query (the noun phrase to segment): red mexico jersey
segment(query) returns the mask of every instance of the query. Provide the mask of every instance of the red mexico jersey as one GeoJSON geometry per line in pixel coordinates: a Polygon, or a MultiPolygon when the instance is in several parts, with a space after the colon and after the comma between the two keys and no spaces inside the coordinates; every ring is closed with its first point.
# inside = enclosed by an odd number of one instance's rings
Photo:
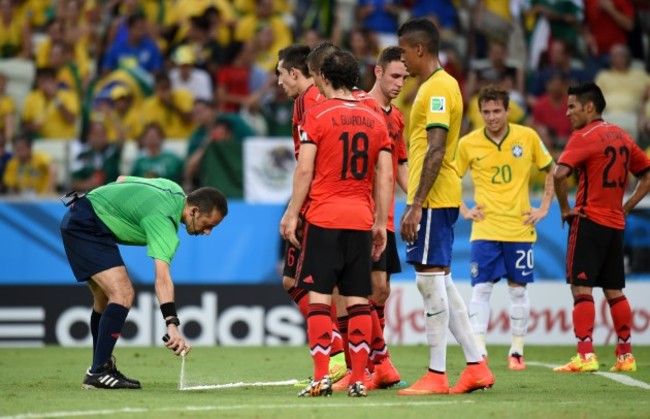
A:
{"type": "Polygon", "coordinates": [[[374,222],[374,205],[372,195],[375,168],[379,153],[383,150],[390,152],[390,141],[383,117],[355,100],[330,99],[313,107],[306,113],[301,129],[301,143],[314,143],[318,147],[315,160],[315,172],[309,195],[310,204],[306,214],[307,221],[322,228],[361,230],[370,231],[374,222]]]}
{"type": "Polygon", "coordinates": [[[321,94],[316,86],[312,84],[294,100],[294,104],[292,122],[292,132],[294,144],[294,151],[296,160],[298,159],[300,144],[299,127],[304,117],[306,111],[316,104],[324,101],[325,97],[321,94]]]}
{"type": "Polygon", "coordinates": [[[578,175],[578,191],[576,197],[575,209],[583,213],[591,220],[599,224],[616,229],[624,229],[625,225],[622,203],[629,172],[638,177],[650,169],[650,160],[625,131],[600,119],[592,122],[583,128],[573,133],[564,151],[560,157],[558,164],[564,165],[574,170],[578,175]]]}
{"type": "Polygon", "coordinates": [[[403,135],[405,123],[402,114],[398,108],[391,104],[389,110],[382,110],[386,123],[389,136],[391,140],[391,147],[393,167],[394,182],[393,187],[393,195],[389,212],[387,227],[388,230],[393,232],[395,231],[394,218],[394,198],[397,181],[397,169],[399,164],[404,164],[407,160],[407,150],[403,135]]]}

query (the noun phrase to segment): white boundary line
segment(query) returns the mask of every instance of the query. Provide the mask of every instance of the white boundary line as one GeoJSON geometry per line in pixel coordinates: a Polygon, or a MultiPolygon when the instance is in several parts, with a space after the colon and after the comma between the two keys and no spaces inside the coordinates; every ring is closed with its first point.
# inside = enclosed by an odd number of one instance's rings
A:
{"type": "Polygon", "coordinates": [[[396,407],[410,407],[444,405],[455,404],[472,404],[475,402],[470,400],[462,401],[448,400],[450,401],[414,401],[373,403],[369,402],[329,403],[281,404],[257,405],[253,406],[249,404],[225,406],[221,405],[194,406],[176,407],[168,407],[152,409],[140,408],[130,408],[75,411],[66,411],[42,413],[27,413],[14,416],[1,416],[0,419],[23,419],[52,418],[78,416],[112,415],[121,414],[179,412],[220,411],[240,410],[253,408],[257,410],[274,409],[303,409],[326,408],[353,407],[375,408],[396,407]]]}
{"type": "Polygon", "coordinates": [[[184,382],[178,390],[184,391],[199,390],[222,389],[226,388],[249,387],[276,386],[295,385],[299,380],[293,379],[291,380],[272,382],[260,382],[246,383],[242,382],[232,383],[213,385],[205,385],[187,386],[184,382]]]}
{"type": "MultiPolygon", "coordinates": [[[[624,375],[615,373],[607,372],[593,372],[592,374],[598,375],[607,378],[625,385],[642,388],[646,390],[650,390],[650,384],[631,378],[629,375],[624,375]]],[[[537,362],[525,362],[529,365],[550,368],[554,368],[560,365],[537,362]]]]}

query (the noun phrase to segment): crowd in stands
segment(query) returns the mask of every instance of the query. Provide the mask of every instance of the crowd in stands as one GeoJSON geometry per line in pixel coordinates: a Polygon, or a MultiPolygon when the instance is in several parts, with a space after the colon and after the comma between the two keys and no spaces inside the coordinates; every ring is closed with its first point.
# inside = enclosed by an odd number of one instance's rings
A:
{"type": "MultiPolygon", "coordinates": [[[[608,100],[605,119],[621,126],[645,148],[650,145],[650,0],[159,0],[0,0],[0,191],[5,194],[46,195],[72,188],[87,190],[115,180],[119,174],[169,177],[189,190],[198,186],[216,186],[233,198],[242,198],[241,142],[249,136],[290,137],[292,102],[276,84],[277,51],[295,42],[314,46],[327,39],[353,52],[361,69],[360,88],[368,89],[373,85],[375,59],[382,48],[397,44],[396,29],[406,18],[428,16],[440,27],[442,36],[441,63],[461,84],[466,110],[463,134],[483,126],[476,99],[480,87],[500,83],[511,92],[510,121],[533,126],[556,158],[572,132],[566,116],[567,88],[572,82],[596,80],[608,100]],[[66,150],[66,161],[54,161],[47,153],[49,141],[66,150]],[[125,164],[126,149],[136,150],[137,155],[125,164]]],[[[407,115],[418,87],[416,80],[410,80],[395,104],[407,115]]],[[[533,178],[538,190],[543,187],[543,177],[533,178]]]]}

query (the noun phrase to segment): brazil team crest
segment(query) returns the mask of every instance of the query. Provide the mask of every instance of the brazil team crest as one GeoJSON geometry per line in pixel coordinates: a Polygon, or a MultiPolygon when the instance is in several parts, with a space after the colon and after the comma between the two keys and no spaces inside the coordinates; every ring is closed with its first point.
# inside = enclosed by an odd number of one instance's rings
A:
{"type": "Polygon", "coordinates": [[[470,265],[470,274],[472,278],[477,278],[478,276],[479,270],[478,265],[476,262],[472,262],[470,265]]]}
{"type": "Polygon", "coordinates": [[[512,147],[512,153],[515,158],[519,158],[523,156],[523,147],[519,144],[517,144],[512,147]]]}

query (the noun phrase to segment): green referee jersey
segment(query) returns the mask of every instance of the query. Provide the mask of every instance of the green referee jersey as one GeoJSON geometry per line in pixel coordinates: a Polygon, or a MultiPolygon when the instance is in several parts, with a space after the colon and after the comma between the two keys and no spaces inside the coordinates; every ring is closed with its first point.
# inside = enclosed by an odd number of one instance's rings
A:
{"type": "Polygon", "coordinates": [[[121,182],[111,183],[98,188],[88,193],[87,197],[91,202],[97,215],[113,233],[118,243],[130,245],[146,245],[148,256],[170,263],[179,245],[179,240],[177,234],[181,217],[185,204],[185,194],[179,185],[169,180],[160,178],[148,179],[130,176],[121,182]]]}

